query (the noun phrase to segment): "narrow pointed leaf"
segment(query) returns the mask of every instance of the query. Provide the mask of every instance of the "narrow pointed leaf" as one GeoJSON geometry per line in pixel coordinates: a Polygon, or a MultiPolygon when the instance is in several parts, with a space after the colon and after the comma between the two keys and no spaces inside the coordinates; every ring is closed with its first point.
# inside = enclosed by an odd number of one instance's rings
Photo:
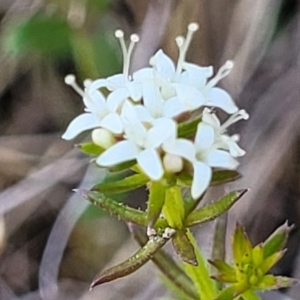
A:
{"type": "MultiPolygon", "coordinates": [[[[233,170],[215,170],[212,175],[212,180],[211,178],[210,186],[215,186],[223,184],[234,181],[240,178],[242,176],[237,171],[233,170]]],[[[188,174],[189,173],[182,172],[177,176],[179,184],[188,187],[190,187],[192,183],[193,179],[192,175],[188,174]]]]}
{"type": "Polygon", "coordinates": [[[213,203],[207,205],[194,211],[186,218],[185,223],[186,226],[192,226],[215,219],[216,218],[228,210],[247,192],[247,189],[242,189],[244,190],[239,190],[231,192],[217,201],[213,203]]]}
{"type": "Polygon", "coordinates": [[[180,231],[177,231],[172,238],[172,242],[175,250],[181,259],[183,261],[192,265],[196,266],[198,265],[193,245],[191,243],[184,229],[180,231]]]}
{"type": "MultiPolygon", "coordinates": [[[[198,300],[199,298],[198,294],[192,281],[178,265],[173,258],[162,249],[159,249],[154,255],[151,259],[153,262],[169,281],[169,283],[173,285],[175,290],[178,289],[180,290],[191,299],[198,300]]],[[[145,245],[147,241],[147,237],[145,233],[137,226],[131,223],[129,227],[135,239],[141,247],[145,245]]]]}
{"type": "Polygon", "coordinates": [[[203,198],[205,194],[204,192],[198,199],[194,200],[190,194],[189,196],[184,198],[184,204],[185,216],[188,216],[191,212],[195,210],[203,198]]]}
{"type": "Polygon", "coordinates": [[[230,300],[228,299],[232,300],[234,298],[235,294],[235,290],[233,286],[230,286],[222,290],[219,294],[214,300],[230,300]]]}
{"type": "Polygon", "coordinates": [[[217,259],[215,260],[209,260],[209,263],[213,265],[217,270],[223,273],[230,273],[234,274],[235,272],[233,268],[228,264],[225,261],[217,259]]]}
{"type": "Polygon", "coordinates": [[[234,181],[240,178],[241,176],[241,174],[234,170],[215,170],[212,175],[211,186],[219,185],[234,181]]]}
{"type": "Polygon", "coordinates": [[[199,117],[193,120],[181,123],[178,126],[178,137],[181,138],[187,138],[195,135],[196,131],[197,131],[197,127],[202,118],[203,117],[199,117]]]}
{"type": "Polygon", "coordinates": [[[130,160],[132,161],[128,161],[123,163],[121,163],[111,167],[108,167],[108,170],[111,172],[118,172],[130,169],[132,169],[132,167],[136,165],[136,160],[130,160]]]}
{"type": "Polygon", "coordinates": [[[91,142],[87,143],[84,143],[76,145],[83,153],[91,155],[99,155],[105,151],[105,149],[91,142]]]}
{"type": "Polygon", "coordinates": [[[261,244],[257,245],[253,248],[252,253],[252,260],[253,264],[255,267],[256,268],[260,267],[263,261],[263,249],[261,244]]]}
{"type": "Polygon", "coordinates": [[[269,271],[282,257],[286,251],[286,249],[275,253],[272,255],[266,258],[262,263],[260,267],[263,273],[265,273],[269,271]]]}
{"type": "Polygon", "coordinates": [[[187,234],[188,238],[194,247],[198,265],[194,266],[190,264],[184,263],[185,270],[189,277],[191,278],[195,285],[201,300],[208,300],[215,299],[217,295],[217,288],[215,282],[210,277],[210,276],[206,259],[203,257],[195,239],[190,231],[188,229],[187,234]]]}
{"type": "Polygon", "coordinates": [[[110,213],[127,222],[135,223],[143,226],[147,226],[147,215],[145,212],[131,208],[115,201],[110,198],[99,192],[91,191],[91,192],[79,190],[78,193],[93,204],[100,207],[104,210],[110,213]]]}
{"type": "Polygon", "coordinates": [[[124,179],[112,182],[102,182],[98,184],[92,188],[92,191],[97,191],[106,194],[117,194],[124,193],[129,191],[134,190],[146,184],[149,180],[147,176],[143,174],[136,174],[125,178],[124,179]]]}
{"type": "Polygon", "coordinates": [[[147,212],[148,223],[150,227],[154,227],[153,226],[157,220],[161,213],[163,205],[164,205],[165,197],[165,188],[162,183],[158,181],[159,182],[151,182],[149,186],[149,196],[147,212]]]}
{"type": "Polygon", "coordinates": [[[295,226],[288,226],[288,222],[285,222],[284,224],[277,228],[263,244],[264,259],[279,251],[283,249],[284,248],[288,238],[290,232],[293,228],[295,226]]]}
{"type": "Polygon", "coordinates": [[[172,186],[172,187],[167,188],[165,194],[165,200],[163,208],[163,213],[168,223],[172,228],[177,229],[182,229],[184,216],[184,209],[183,200],[181,195],[181,191],[180,187],[176,186],[172,186]]]}
{"type": "Polygon", "coordinates": [[[243,263],[250,263],[251,261],[252,250],[252,246],[246,233],[245,232],[243,227],[239,224],[237,224],[236,227],[233,238],[233,243],[232,247],[233,253],[233,258],[236,265],[239,266],[243,263]]]}
{"type": "Polygon", "coordinates": [[[139,250],[131,257],[127,260],[120,264],[105,271],[95,278],[91,284],[91,288],[103,283],[109,282],[118,278],[126,276],[136,271],[151,259],[154,254],[167,242],[167,239],[160,236],[155,236],[148,241],[144,247],[139,250]]]}
{"type": "Polygon", "coordinates": [[[249,290],[245,292],[241,295],[242,299],[247,300],[260,300],[260,298],[254,291],[250,290],[249,290]]]}

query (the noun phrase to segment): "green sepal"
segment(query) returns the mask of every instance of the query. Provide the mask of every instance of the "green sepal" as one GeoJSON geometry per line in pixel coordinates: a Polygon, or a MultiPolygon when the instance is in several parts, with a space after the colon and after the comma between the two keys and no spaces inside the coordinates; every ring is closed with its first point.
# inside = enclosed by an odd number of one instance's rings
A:
{"type": "Polygon", "coordinates": [[[275,230],[268,238],[263,244],[264,259],[279,251],[283,249],[284,248],[288,238],[290,232],[294,227],[293,225],[289,226],[287,220],[286,222],[275,230]]]}
{"type": "Polygon", "coordinates": [[[192,120],[185,122],[180,123],[178,126],[178,137],[181,138],[186,138],[194,136],[197,130],[198,125],[202,119],[202,117],[199,117],[192,120]]]}
{"type": "Polygon", "coordinates": [[[182,261],[183,261],[189,264],[196,266],[198,265],[196,257],[194,248],[189,239],[186,233],[186,230],[179,230],[173,235],[172,240],[173,246],[176,252],[182,261]]]}
{"type": "Polygon", "coordinates": [[[149,184],[149,198],[148,202],[147,213],[148,223],[150,227],[153,227],[155,223],[160,215],[165,201],[165,193],[166,187],[159,181],[151,181],[149,184]]]}
{"type": "Polygon", "coordinates": [[[167,241],[168,240],[160,236],[155,236],[150,238],[148,242],[131,257],[122,263],[118,265],[106,270],[102,273],[100,275],[96,276],[91,285],[91,288],[103,283],[109,282],[116,279],[129,275],[137,270],[150,260],[157,251],[163,246],[164,246],[167,241]]]}
{"type": "Polygon", "coordinates": [[[242,189],[244,190],[239,190],[231,192],[223,197],[217,201],[213,203],[209,204],[194,211],[189,215],[187,217],[185,221],[185,225],[188,227],[203,223],[212,220],[216,218],[231,208],[248,190],[246,189],[242,189]]]}
{"type": "Polygon", "coordinates": [[[264,260],[262,244],[258,244],[260,245],[256,245],[252,250],[252,261],[255,268],[259,268],[260,267],[264,260]]]}
{"type": "Polygon", "coordinates": [[[267,273],[282,257],[286,251],[287,250],[282,250],[280,251],[275,253],[268,257],[261,263],[260,268],[262,270],[263,274],[267,273]]]}
{"type": "Polygon", "coordinates": [[[78,194],[85,198],[93,204],[100,207],[104,210],[110,213],[127,222],[131,222],[143,226],[147,226],[147,214],[144,212],[124,205],[108,197],[102,193],[94,191],[90,191],[77,190],[78,194]]]}
{"type": "MultiPolygon", "coordinates": [[[[245,285],[240,283],[236,283],[234,284],[229,286],[222,290],[214,300],[229,300],[236,299],[235,297],[237,297],[246,291],[249,288],[245,285]]],[[[236,298],[238,299],[240,298],[236,298]]]]}
{"type": "Polygon", "coordinates": [[[124,193],[129,191],[134,190],[146,184],[149,180],[149,179],[146,175],[140,174],[135,174],[133,175],[125,178],[121,180],[110,182],[102,182],[96,185],[92,188],[92,191],[97,191],[106,194],[117,194],[124,193]]]}
{"type": "MultiPolygon", "coordinates": [[[[182,270],[171,256],[162,249],[159,249],[151,259],[153,262],[164,275],[168,280],[168,286],[172,286],[174,290],[179,290],[186,295],[189,299],[198,300],[199,298],[197,292],[193,283],[186,273],[182,270]]],[[[135,239],[141,247],[145,245],[147,241],[147,235],[143,232],[141,228],[133,224],[129,224],[129,228],[133,235],[135,239]]]]}
{"type": "Polygon", "coordinates": [[[97,145],[92,142],[87,142],[89,143],[83,143],[75,145],[78,149],[84,153],[90,155],[98,155],[102,154],[105,150],[105,149],[97,145]]]}
{"type": "Polygon", "coordinates": [[[184,210],[184,206],[180,187],[176,186],[171,186],[166,189],[165,194],[165,200],[162,211],[165,218],[170,226],[175,229],[179,229],[179,230],[183,228],[184,210]]]}
{"type": "Polygon", "coordinates": [[[232,249],[233,253],[233,257],[236,267],[240,268],[241,265],[251,263],[252,259],[252,246],[250,241],[243,227],[239,224],[237,224],[234,232],[233,239],[232,249]]]}
{"type": "Polygon", "coordinates": [[[241,298],[244,300],[260,300],[260,297],[258,296],[257,295],[253,290],[249,290],[245,291],[242,295],[241,293],[241,298]]]}
{"type": "Polygon", "coordinates": [[[215,299],[217,295],[217,287],[215,282],[210,276],[206,259],[203,256],[199,248],[195,239],[189,230],[187,230],[187,236],[194,248],[198,264],[197,267],[187,263],[184,263],[184,265],[187,275],[191,278],[194,283],[199,295],[199,299],[204,300],[208,300],[215,299]]]}

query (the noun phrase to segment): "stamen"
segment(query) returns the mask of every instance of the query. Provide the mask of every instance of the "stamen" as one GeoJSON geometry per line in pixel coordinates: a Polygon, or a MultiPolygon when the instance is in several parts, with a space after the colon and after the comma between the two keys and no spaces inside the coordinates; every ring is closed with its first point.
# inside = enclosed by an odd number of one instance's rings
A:
{"type": "Polygon", "coordinates": [[[127,57],[125,58],[124,56],[124,60],[123,73],[124,74],[127,79],[129,75],[130,61],[132,53],[133,50],[136,43],[139,42],[139,36],[136,34],[132,34],[130,37],[130,42],[127,53],[127,57]]]}
{"type": "Polygon", "coordinates": [[[93,82],[91,79],[85,79],[83,83],[83,84],[85,88],[89,88],[93,82]]]}
{"type": "Polygon", "coordinates": [[[185,39],[182,37],[177,37],[175,41],[176,41],[177,45],[179,48],[179,56],[176,70],[176,74],[175,77],[178,77],[180,73],[182,70],[182,66],[185,61],[186,54],[192,39],[194,33],[198,30],[199,26],[197,23],[190,23],[188,27],[188,31],[187,35],[185,39]]]}
{"type": "Polygon", "coordinates": [[[215,77],[210,80],[207,84],[205,88],[205,90],[208,90],[216,85],[219,81],[225,77],[230,73],[234,66],[234,62],[229,60],[228,60],[218,71],[215,77]]]}
{"type": "Polygon", "coordinates": [[[232,115],[221,125],[220,129],[221,131],[225,131],[228,127],[234,123],[235,123],[241,120],[245,120],[249,119],[249,114],[244,110],[240,110],[238,111],[232,115]]]}
{"type": "Polygon", "coordinates": [[[65,83],[73,88],[80,96],[84,97],[85,95],[84,91],[80,88],[76,82],[76,79],[74,75],[72,74],[65,76],[65,83]]]}
{"type": "Polygon", "coordinates": [[[130,38],[131,41],[129,45],[128,49],[127,49],[124,38],[124,32],[121,30],[116,30],[115,33],[116,38],[118,38],[120,42],[121,47],[123,56],[123,73],[128,80],[129,78],[129,74],[130,60],[133,49],[135,45],[139,40],[139,36],[135,34],[132,34],[130,38]]]}

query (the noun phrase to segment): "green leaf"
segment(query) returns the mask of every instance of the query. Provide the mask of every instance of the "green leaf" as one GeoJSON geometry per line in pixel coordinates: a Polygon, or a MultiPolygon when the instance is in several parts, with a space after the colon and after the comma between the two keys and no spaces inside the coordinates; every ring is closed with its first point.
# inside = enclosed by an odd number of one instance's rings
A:
{"type": "Polygon", "coordinates": [[[124,193],[129,191],[134,190],[146,184],[149,180],[149,179],[146,175],[140,174],[136,174],[125,178],[121,180],[110,182],[102,182],[98,184],[92,188],[92,191],[97,191],[106,194],[117,194],[124,193]]]}
{"type": "Polygon", "coordinates": [[[217,201],[213,203],[207,205],[194,211],[189,215],[187,217],[185,221],[185,225],[189,227],[192,226],[206,222],[214,219],[222,214],[228,210],[249,190],[245,189],[242,189],[244,190],[239,190],[231,192],[217,201]]]}
{"type": "Polygon", "coordinates": [[[90,191],[77,190],[77,193],[89,201],[93,204],[100,207],[104,210],[118,217],[127,222],[135,223],[143,226],[147,226],[147,215],[145,212],[135,209],[129,207],[117,202],[114,200],[106,196],[102,193],[93,191],[89,192],[90,191]]]}
{"type": "Polygon", "coordinates": [[[279,251],[283,249],[287,241],[290,232],[294,227],[293,225],[289,226],[287,220],[286,222],[275,230],[268,238],[263,244],[264,259],[279,251]]]}
{"type": "Polygon", "coordinates": [[[91,155],[99,155],[105,151],[105,149],[91,142],[87,143],[84,143],[76,145],[75,146],[79,148],[83,153],[91,155]]]}
{"type": "Polygon", "coordinates": [[[258,296],[257,295],[254,291],[250,290],[247,291],[240,295],[244,300],[260,300],[260,297],[258,296]]]}
{"type": "Polygon", "coordinates": [[[260,269],[262,270],[263,274],[267,273],[282,257],[286,251],[287,250],[282,250],[280,251],[275,253],[270,256],[269,256],[265,259],[264,260],[261,264],[260,269]]]}
{"type": "Polygon", "coordinates": [[[193,120],[181,123],[178,126],[178,137],[181,138],[186,138],[194,136],[197,130],[197,127],[199,123],[202,119],[202,115],[201,117],[198,117],[193,120]]]}
{"type": "Polygon", "coordinates": [[[122,263],[105,271],[97,276],[93,281],[91,285],[91,288],[103,283],[109,282],[116,279],[129,275],[137,270],[150,260],[155,253],[163,246],[164,246],[167,241],[168,240],[160,236],[155,236],[150,238],[146,245],[139,250],[131,257],[122,263]]]}
{"type": "Polygon", "coordinates": [[[5,46],[7,51],[14,53],[18,55],[36,51],[48,57],[54,57],[64,55],[70,53],[70,45],[72,30],[67,21],[54,15],[49,16],[39,13],[30,18],[13,25],[7,33],[7,37],[5,41],[5,46]]]}
{"type": "MultiPolygon", "coordinates": [[[[215,170],[213,173],[211,181],[210,186],[215,186],[231,182],[236,180],[240,178],[241,176],[237,171],[231,170],[215,170]]],[[[189,187],[192,185],[193,177],[191,174],[186,173],[182,172],[177,177],[178,181],[178,185],[179,184],[183,186],[189,187]]]]}
{"type": "MultiPolygon", "coordinates": [[[[175,291],[179,290],[186,295],[190,299],[198,300],[199,298],[198,294],[192,281],[178,265],[170,255],[166,253],[162,248],[153,256],[152,261],[164,275],[168,280],[168,286],[172,286],[175,291]]],[[[129,227],[134,237],[142,248],[147,240],[146,234],[137,226],[132,223],[129,227]]]]}
{"type": "Polygon", "coordinates": [[[237,171],[233,170],[215,170],[213,173],[211,183],[210,185],[213,186],[219,185],[234,181],[240,178],[242,176],[237,171]]]}
{"type": "Polygon", "coordinates": [[[198,265],[193,245],[191,243],[186,233],[186,230],[180,230],[175,233],[172,238],[172,242],[175,250],[181,259],[183,261],[192,265],[196,266],[198,265]]]}
{"type": "Polygon", "coordinates": [[[181,195],[181,191],[180,187],[176,186],[172,186],[172,187],[167,188],[165,194],[165,202],[162,210],[165,217],[165,218],[170,226],[175,229],[182,229],[184,216],[184,209],[183,200],[181,195]]]}
{"type": "Polygon", "coordinates": [[[88,0],[88,4],[89,10],[93,11],[102,12],[106,12],[109,7],[110,0],[88,0]]]}
{"type": "Polygon", "coordinates": [[[159,216],[160,216],[165,199],[165,191],[166,189],[164,185],[159,181],[155,182],[156,181],[149,183],[149,196],[147,212],[148,219],[148,223],[150,227],[153,227],[159,216]]]}
{"type": "Polygon", "coordinates": [[[217,294],[217,288],[215,282],[210,277],[206,260],[202,255],[198,247],[195,239],[189,230],[187,232],[187,236],[194,248],[198,264],[197,267],[187,263],[184,263],[185,270],[188,275],[192,280],[197,290],[201,300],[211,300],[216,298],[217,294]]]}
{"type": "Polygon", "coordinates": [[[242,264],[246,264],[251,262],[252,257],[252,246],[246,233],[243,227],[239,224],[237,224],[236,227],[233,237],[233,242],[232,246],[233,254],[233,258],[236,265],[237,266],[241,266],[242,264]]]}

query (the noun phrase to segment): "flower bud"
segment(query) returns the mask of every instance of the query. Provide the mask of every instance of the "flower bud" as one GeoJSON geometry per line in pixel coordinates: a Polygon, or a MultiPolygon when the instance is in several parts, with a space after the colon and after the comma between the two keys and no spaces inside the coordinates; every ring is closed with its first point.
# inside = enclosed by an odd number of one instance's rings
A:
{"type": "Polygon", "coordinates": [[[99,128],[92,131],[92,139],[95,144],[105,149],[107,149],[117,142],[114,136],[109,130],[103,128],[99,128]]]}
{"type": "Polygon", "coordinates": [[[173,154],[168,153],[164,156],[163,161],[163,163],[165,171],[172,173],[176,173],[181,171],[183,168],[183,162],[182,158],[178,156],[173,154]]]}

